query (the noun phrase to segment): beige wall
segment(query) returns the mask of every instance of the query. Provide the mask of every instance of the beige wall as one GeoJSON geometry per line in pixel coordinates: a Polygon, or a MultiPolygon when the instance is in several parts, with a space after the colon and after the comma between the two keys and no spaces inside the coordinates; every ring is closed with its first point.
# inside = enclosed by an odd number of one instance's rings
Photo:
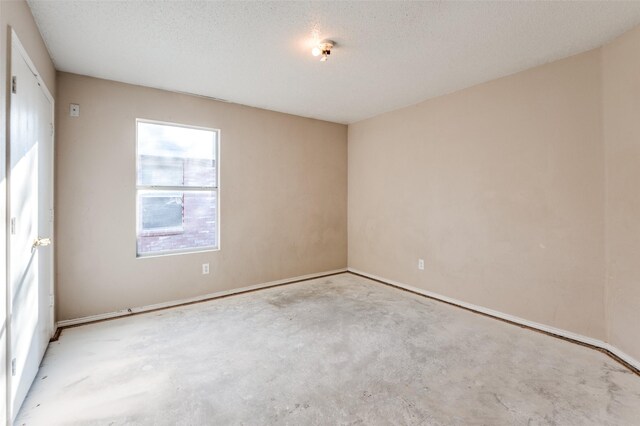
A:
{"type": "Polygon", "coordinates": [[[604,137],[606,149],[606,182],[607,198],[606,207],[607,251],[607,323],[610,343],[640,361],[640,27],[628,33],[603,48],[603,69],[604,137]]]}
{"type": "MultiPolygon", "coordinates": [[[[26,1],[11,1],[1,0],[0,5],[0,82],[4,82],[0,91],[0,117],[6,117],[7,111],[6,107],[8,86],[8,79],[7,70],[10,65],[9,61],[10,57],[7,46],[10,41],[8,35],[10,33],[9,26],[15,30],[19,38],[52,94],[55,96],[55,70],[26,1]]],[[[6,278],[6,170],[6,120],[0,120],[0,223],[4,224],[0,229],[0,279],[1,287],[5,290],[0,292],[0,349],[0,394],[0,419],[6,418],[8,414],[6,408],[7,393],[4,384],[8,385],[6,373],[7,347],[6,335],[7,331],[7,314],[6,295],[7,291],[6,278]]]]}
{"type": "Polygon", "coordinates": [[[349,126],[349,267],[534,321],[600,339],[605,339],[604,310],[604,198],[600,50],[595,50],[369,119],[349,126]],[[417,258],[425,259],[425,271],[418,271],[417,258]]]}
{"type": "Polygon", "coordinates": [[[346,267],[347,245],[346,232],[347,126],[319,121],[191,96],[64,73],[58,73],[56,178],[58,319],[63,320],[178,299],[281,279],[346,267]],[[136,259],[135,227],[135,118],[152,119],[221,129],[221,179],[220,183],[221,251],[136,259]],[[80,103],[81,117],[72,119],[68,113],[69,103],[80,103]],[[201,265],[210,262],[211,275],[201,275],[201,265]]]}

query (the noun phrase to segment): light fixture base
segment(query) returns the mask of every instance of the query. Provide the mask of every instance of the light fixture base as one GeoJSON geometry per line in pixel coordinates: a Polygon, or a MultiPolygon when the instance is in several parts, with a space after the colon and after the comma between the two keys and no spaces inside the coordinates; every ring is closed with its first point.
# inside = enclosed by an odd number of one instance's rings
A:
{"type": "Polygon", "coordinates": [[[321,56],[320,61],[324,62],[327,61],[328,57],[331,53],[331,49],[335,47],[336,43],[333,40],[323,39],[317,46],[312,49],[313,56],[321,56]]]}
{"type": "Polygon", "coordinates": [[[335,46],[335,42],[333,40],[325,39],[319,43],[319,46],[324,50],[330,50],[335,46]]]}

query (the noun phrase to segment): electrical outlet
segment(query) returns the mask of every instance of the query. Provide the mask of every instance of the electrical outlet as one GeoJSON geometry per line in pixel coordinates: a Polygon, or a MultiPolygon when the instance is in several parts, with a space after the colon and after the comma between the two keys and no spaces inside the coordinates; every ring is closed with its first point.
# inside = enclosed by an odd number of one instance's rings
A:
{"type": "Polygon", "coordinates": [[[418,269],[420,270],[424,270],[425,268],[424,259],[418,259],[418,269]]]}
{"type": "Polygon", "coordinates": [[[202,275],[209,274],[209,263],[205,263],[203,264],[202,265],[202,275]]]}

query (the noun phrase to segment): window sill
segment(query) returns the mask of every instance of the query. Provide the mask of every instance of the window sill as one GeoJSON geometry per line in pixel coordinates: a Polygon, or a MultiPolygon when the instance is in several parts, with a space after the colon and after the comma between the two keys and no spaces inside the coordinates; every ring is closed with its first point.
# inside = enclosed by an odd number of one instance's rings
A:
{"type": "Polygon", "coordinates": [[[178,255],[193,254],[209,252],[215,252],[220,251],[220,247],[201,247],[203,248],[191,249],[182,249],[166,251],[159,252],[139,253],[135,254],[137,259],[150,258],[170,256],[178,255]]]}

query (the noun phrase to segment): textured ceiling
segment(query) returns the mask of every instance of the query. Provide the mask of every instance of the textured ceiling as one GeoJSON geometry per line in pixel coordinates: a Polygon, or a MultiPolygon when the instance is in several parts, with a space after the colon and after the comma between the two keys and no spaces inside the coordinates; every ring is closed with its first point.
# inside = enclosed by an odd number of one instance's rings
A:
{"type": "Polygon", "coordinates": [[[214,97],[238,103],[304,116],[344,123],[350,123],[381,113],[597,47],[640,23],[640,2],[276,2],[46,1],[28,0],[29,4],[58,70],[147,86],[214,97]],[[322,63],[310,55],[313,30],[321,37],[334,39],[338,45],[327,62],[322,63]]]}

